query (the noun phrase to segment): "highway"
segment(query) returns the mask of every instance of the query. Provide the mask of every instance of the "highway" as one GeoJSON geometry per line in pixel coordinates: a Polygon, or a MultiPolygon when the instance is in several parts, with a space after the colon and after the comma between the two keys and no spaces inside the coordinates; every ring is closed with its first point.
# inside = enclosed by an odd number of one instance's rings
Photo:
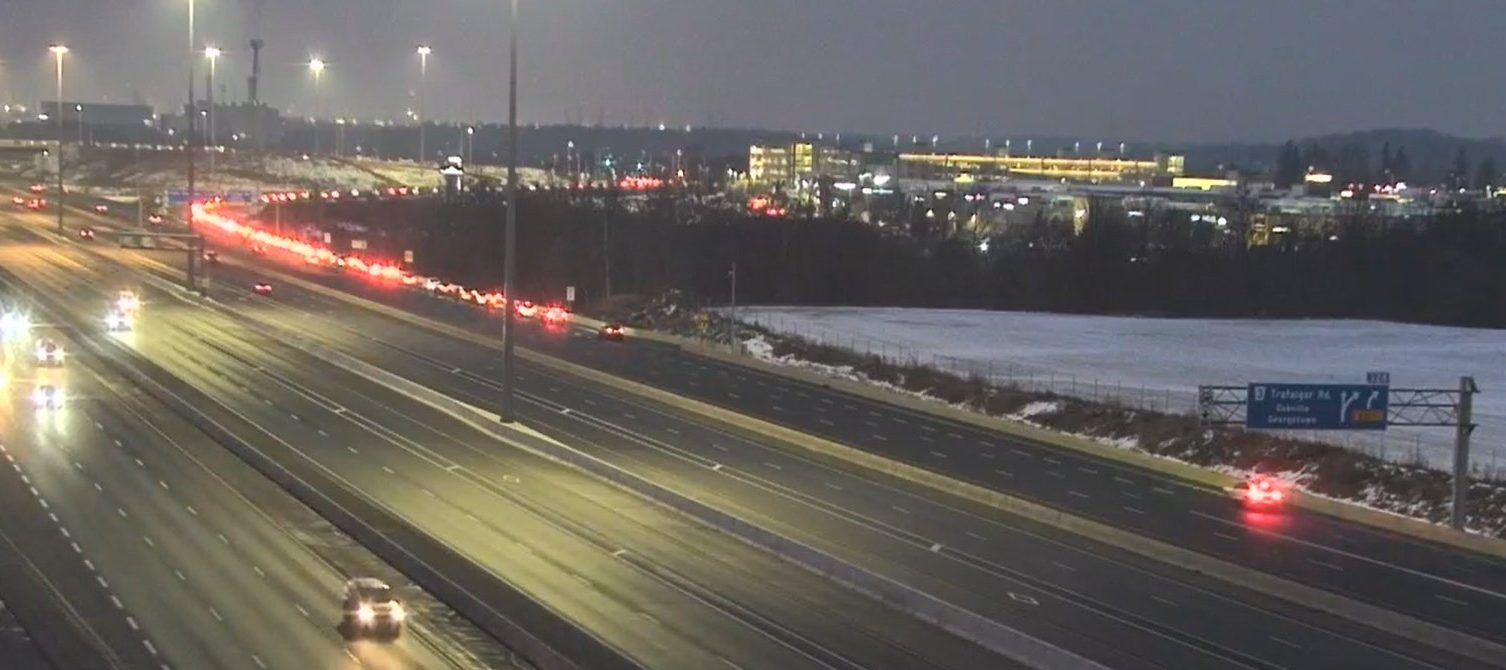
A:
{"type": "MultiPolygon", "coordinates": [[[[811,459],[798,453],[552,372],[525,366],[519,383],[526,396],[524,420],[604,458],[697,492],[719,497],[728,507],[752,511],[787,533],[840,552],[1004,622],[1118,667],[1332,667],[1362,659],[1379,667],[1469,667],[1469,663],[1442,650],[1422,649],[1366,628],[1330,620],[1165,566],[1153,564],[1036,524],[811,459]],[[707,476],[710,464],[721,464],[716,476],[707,476]]],[[[252,296],[243,289],[261,276],[227,267],[219,268],[221,297],[303,333],[479,406],[491,407],[496,393],[496,353],[290,286],[279,286],[273,299],[252,296]],[[272,304],[291,307],[279,316],[272,304]]],[[[602,367],[642,356],[664,370],[676,370],[656,349],[596,342],[590,334],[529,328],[528,344],[602,367]]],[[[786,402],[819,414],[824,403],[808,391],[805,399],[786,402]]],[[[680,371],[694,389],[719,372],[680,371]]],[[[1161,483],[1145,481],[1141,496],[1158,496],[1161,483]]],[[[437,304],[426,309],[467,314],[455,305],[437,304]]]]}
{"type": "MultiPolygon", "coordinates": [[[[457,421],[209,311],[185,306],[149,288],[145,317],[129,344],[277,438],[371,496],[497,575],[513,582],[650,668],[779,667],[951,668],[1012,667],[980,648],[621,491],[549,461],[504,446],[457,421]]],[[[68,252],[15,242],[0,252],[6,266],[54,294],[68,295],[75,308],[101,304],[111,282],[68,252]]]]}
{"type": "MultiPolygon", "coordinates": [[[[719,496],[726,505],[776,519],[781,531],[842,550],[891,574],[1028,632],[1120,667],[1327,667],[1364,658],[1380,667],[1468,667],[1468,663],[1442,650],[1420,648],[1366,628],[1316,617],[1281,603],[1127,555],[1041,526],[830,463],[820,463],[787,448],[581,382],[524,366],[525,419],[577,445],[591,445],[599,456],[649,472],[686,488],[719,496]],[[709,463],[722,464],[721,477],[706,477],[709,463]]],[[[279,286],[273,300],[252,296],[244,289],[261,276],[226,266],[215,269],[220,296],[351,353],[482,407],[492,406],[496,391],[494,352],[290,286],[279,286]],[[279,316],[270,304],[286,304],[292,310],[279,316]]],[[[675,349],[635,342],[625,346],[600,342],[580,331],[553,332],[526,326],[528,346],[690,395],[713,398],[742,411],[744,398],[769,395],[766,417],[805,428],[787,415],[815,417],[809,432],[837,434],[844,425],[886,444],[902,433],[876,428],[892,408],[791,383],[788,394],[761,391],[785,380],[691,357],[675,349]]],[[[1146,515],[1181,486],[1116,465],[1122,506],[1146,515]]],[[[402,293],[394,295],[337,277],[321,280],[467,325],[486,327],[465,307],[402,293]]],[[[946,448],[967,437],[963,426],[923,426],[928,418],[900,412],[895,425],[916,426],[911,446],[935,444],[931,458],[947,460],[946,448]]],[[[1054,448],[1039,457],[1048,468],[1067,462],[1054,448]]],[[[1090,464],[1072,478],[1103,473],[1090,464]]],[[[1094,494],[1069,488],[1075,498],[1094,494]]]]}
{"type": "MultiPolygon", "coordinates": [[[[1506,616],[1506,560],[1440,545],[1295,508],[1275,514],[1245,510],[1224,494],[1119,463],[924,414],[698,356],[674,347],[634,341],[625,355],[618,346],[584,337],[553,337],[526,327],[524,344],[551,355],[969,481],[1208,554],[1423,619],[1499,643],[1506,643],[1506,628],[1488,623],[1506,616]]],[[[308,275],[324,283],[494,335],[498,328],[476,310],[403,291],[373,289],[368,282],[341,277],[308,275]]],[[[309,311],[339,310],[334,300],[318,300],[304,307],[309,311]]],[[[445,360],[460,367],[490,362],[445,360]]],[[[342,322],[353,315],[340,311],[342,322]]]]}
{"type": "MultiPolygon", "coordinates": [[[[8,503],[18,493],[27,503],[10,505],[1,530],[37,565],[126,667],[300,668],[304,667],[429,668],[517,667],[512,654],[418,590],[404,586],[400,576],[181,419],[84,354],[61,325],[40,322],[26,339],[6,342],[5,414],[0,446],[9,465],[0,484],[8,503]],[[336,629],[344,578],[358,575],[378,576],[400,586],[400,594],[418,623],[392,644],[344,640],[336,629]],[[62,368],[40,367],[31,360],[32,337],[49,337],[63,344],[70,355],[62,368]],[[62,409],[40,412],[32,406],[31,389],[44,382],[66,390],[68,400],[62,409]]],[[[25,298],[8,294],[5,303],[16,304],[25,298]]]]}
{"type": "MultiPolygon", "coordinates": [[[[7,402],[14,421],[7,423],[4,454],[37,491],[56,532],[79,546],[73,561],[86,570],[109,604],[87,612],[117,617],[140,638],[126,647],[171,666],[232,668],[297,667],[480,667],[454,663],[412,634],[391,645],[363,642],[346,645],[333,626],[339,619],[341,586],[344,578],[299,541],[292,532],[241,495],[227,479],[247,476],[218,462],[212,471],[196,456],[217,447],[118,379],[97,372],[85,360],[73,360],[62,370],[33,371],[68,391],[68,405],[57,411],[35,411],[28,393],[12,392],[7,402]]],[[[28,390],[24,373],[10,380],[14,389],[28,390]]]]}

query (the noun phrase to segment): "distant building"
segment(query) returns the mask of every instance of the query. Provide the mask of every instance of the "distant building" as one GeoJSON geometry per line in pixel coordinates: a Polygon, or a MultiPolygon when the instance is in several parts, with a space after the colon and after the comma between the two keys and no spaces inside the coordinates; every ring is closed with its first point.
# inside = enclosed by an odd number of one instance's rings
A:
{"type": "Polygon", "coordinates": [[[837,179],[855,179],[861,170],[861,163],[856,153],[838,148],[809,142],[795,142],[787,145],[752,145],[749,149],[749,161],[748,180],[755,189],[766,189],[781,187],[808,188],[822,178],[837,179]]]}
{"type": "MultiPolygon", "coordinates": [[[[106,127],[125,127],[136,128],[149,127],[154,124],[154,109],[146,105],[131,105],[64,101],[62,105],[61,118],[64,124],[82,124],[87,126],[106,127]]],[[[59,106],[57,101],[44,101],[39,106],[40,113],[51,119],[59,118],[59,106]]]]}
{"type": "Polygon", "coordinates": [[[248,103],[222,104],[216,103],[214,107],[214,127],[216,144],[255,148],[276,146],[284,138],[283,118],[277,109],[263,103],[248,103]]]}
{"type": "Polygon", "coordinates": [[[1170,184],[1170,180],[1185,173],[1185,156],[1159,153],[1148,159],[1117,156],[1059,157],[1014,155],[1006,152],[992,154],[902,153],[897,157],[901,179],[950,180],[963,183],[991,181],[1020,177],[1092,183],[1125,183],[1170,184]]]}

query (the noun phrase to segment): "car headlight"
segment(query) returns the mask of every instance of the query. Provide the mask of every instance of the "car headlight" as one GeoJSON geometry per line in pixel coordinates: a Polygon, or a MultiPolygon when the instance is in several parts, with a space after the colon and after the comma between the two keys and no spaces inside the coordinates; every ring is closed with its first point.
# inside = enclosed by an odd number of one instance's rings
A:
{"type": "Polygon", "coordinates": [[[357,611],[357,618],[362,623],[371,623],[375,617],[375,613],[372,607],[368,604],[362,604],[357,611]]]}
{"type": "Polygon", "coordinates": [[[398,603],[394,602],[391,607],[391,617],[394,621],[399,622],[403,621],[406,616],[406,612],[402,606],[398,603]]]}
{"type": "Polygon", "coordinates": [[[40,406],[46,404],[49,395],[42,389],[35,389],[32,395],[33,403],[40,406]]]}

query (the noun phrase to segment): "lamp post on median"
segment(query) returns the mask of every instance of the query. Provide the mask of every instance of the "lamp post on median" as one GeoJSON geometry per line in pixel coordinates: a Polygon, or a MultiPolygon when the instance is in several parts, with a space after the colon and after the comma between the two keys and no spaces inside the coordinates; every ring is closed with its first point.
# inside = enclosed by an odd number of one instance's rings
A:
{"type": "Polygon", "coordinates": [[[418,161],[421,165],[427,159],[425,137],[425,126],[427,121],[426,112],[426,92],[427,60],[432,51],[428,45],[419,45],[416,51],[420,58],[419,109],[417,119],[419,126],[419,144],[418,161]]]}
{"type": "Polygon", "coordinates": [[[314,79],[315,96],[316,100],[313,126],[314,142],[314,154],[318,154],[320,150],[319,115],[322,111],[323,99],[321,83],[326,64],[322,59],[316,56],[308,62],[308,68],[314,79]]]}
{"type": "Polygon", "coordinates": [[[217,59],[224,53],[216,47],[210,46],[203,51],[208,63],[208,84],[207,101],[206,136],[209,149],[208,162],[208,171],[212,172],[214,170],[216,147],[214,83],[217,59]]]}
{"type": "MultiPolygon", "coordinates": [[[[194,142],[197,122],[196,116],[195,73],[196,47],[195,0],[188,0],[188,45],[189,49],[187,103],[184,109],[186,125],[185,147],[187,156],[186,180],[187,184],[187,211],[185,219],[189,233],[195,232],[193,204],[196,198],[196,159],[194,142]]],[[[190,258],[190,276],[191,278],[194,259],[190,258]]]]}
{"type": "Polygon", "coordinates": [[[64,57],[69,51],[68,46],[61,44],[54,44],[49,47],[49,51],[54,55],[56,62],[56,106],[55,113],[57,117],[55,121],[56,132],[57,190],[57,231],[60,235],[64,233],[64,188],[63,165],[63,132],[62,121],[64,57]]]}
{"type": "Polygon", "coordinates": [[[517,83],[518,61],[518,0],[510,0],[508,111],[509,119],[508,140],[507,205],[504,238],[504,268],[503,291],[506,306],[503,324],[502,396],[499,417],[502,422],[510,423],[516,420],[513,406],[514,380],[514,360],[516,277],[515,261],[517,201],[517,83]]]}

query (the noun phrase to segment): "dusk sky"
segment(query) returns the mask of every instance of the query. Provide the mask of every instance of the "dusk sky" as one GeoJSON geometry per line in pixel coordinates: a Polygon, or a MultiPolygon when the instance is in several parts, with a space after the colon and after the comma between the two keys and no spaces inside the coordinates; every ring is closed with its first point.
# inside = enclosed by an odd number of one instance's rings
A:
{"type": "MultiPolygon", "coordinates": [[[[613,123],[717,124],[799,130],[1020,137],[1066,134],[1115,140],[1275,140],[1297,135],[1378,127],[1421,126],[1471,136],[1499,135],[1506,129],[1506,5],[1498,0],[623,0],[523,0],[521,117],[546,124],[572,118],[613,123]]],[[[264,0],[264,99],[305,114],[316,101],[304,63],[315,52],[330,62],[324,81],[329,113],[395,119],[416,102],[419,42],[430,42],[429,118],[504,120],[506,0],[264,0]]],[[[30,104],[53,94],[48,42],[68,42],[68,99],[130,101],[135,93],[161,110],[184,98],[187,0],[0,0],[0,100],[30,104]]],[[[227,49],[218,73],[232,100],[244,99],[253,0],[198,0],[201,41],[227,49]]]]}

